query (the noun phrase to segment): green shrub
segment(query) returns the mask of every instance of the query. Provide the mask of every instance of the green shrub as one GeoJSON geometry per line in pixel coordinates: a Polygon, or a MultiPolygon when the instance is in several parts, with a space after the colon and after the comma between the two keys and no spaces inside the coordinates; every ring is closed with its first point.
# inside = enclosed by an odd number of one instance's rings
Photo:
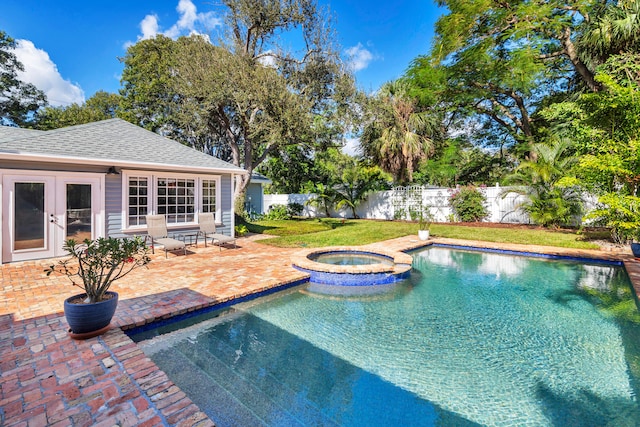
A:
{"type": "Polygon", "coordinates": [[[290,217],[287,206],[280,204],[274,204],[269,207],[269,211],[264,215],[264,219],[269,220],[280,220],[289,219],[290,217]]]}
{"type": "Polygon", "coordinates": [[[293,216],[301,216],[304,209],[304,207],[302,204],[293,202],[294,203],[289,203],[287,206],[287,212],[291,218],[292,215],[293,216]]]}
{"type": "Polygon", "coordinates": [[[240,237],[244,236],[248,231],[248,228],[243,224],[239,225],[236,225],[235,228],[235,234],[240,237]]]}
{"type": "Polygon", "coordinates": [[[579,193],[572,188],[541,184],[529,186],[527,192],[528,199],[519,205],[519,209],[527,213],[534,222],[545,227],[558,227],[571,225],[577,219],[581,212],[581,198],[579,193]]]}
{"type": "Polygon", "coordinates": [[[486,206],[486,197],[475,187],[470,185],[457,188],[451,194],[449,198],[449,203],[456,218],[462,222],[478,222],[487,217],[488,213],[486,206]]]}
{"type": "Polygon", "coordinates": [[[631,241],[640,241],[640,197],[619,194],[613,193],[606,193],[599,197],[597,207],[585,216],[585,220],[592,221],[594,225],[610,227],[612,239],[617,243],[625,243],[631,241]]]}

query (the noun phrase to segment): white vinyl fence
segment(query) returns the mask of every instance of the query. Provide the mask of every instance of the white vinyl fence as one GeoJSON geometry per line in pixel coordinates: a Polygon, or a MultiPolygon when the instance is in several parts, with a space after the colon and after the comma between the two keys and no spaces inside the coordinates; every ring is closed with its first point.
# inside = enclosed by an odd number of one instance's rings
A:
{"type": "MultiPolygon", "coordinates": [[[[452,213],[448,200],[454,189],[442,188],[431,188],[416,186],[397,187],[392,190],[373,193],[357,209],[359,218],[388,220],[397,219],[410,220],[409,212],[416,206],[429,206],[435,222],[449,222],[453,220],[452,213]]],[[[497,185],[493,187],[478,187],[486,197],[486,206],[489,214],[485,221],[500,223],[521,223],[528,224],[532,222],[527,215],[517,208],[525,200],[524,196],[509,191],[509,187],[501,187],[497,185]]],[[[313,196],[309,194],[264,194],[264,213],[267,213],[270,207],[277,204],[284,205],[291,203],[298,203],[304,206],[303,215],[309,217],[326,216],[323,210],[306,203],[313,196]]],[[[331,216],[345,218],[351,216],[351,211],[345,209],[338,211],[331,211],[331,216]]]]}

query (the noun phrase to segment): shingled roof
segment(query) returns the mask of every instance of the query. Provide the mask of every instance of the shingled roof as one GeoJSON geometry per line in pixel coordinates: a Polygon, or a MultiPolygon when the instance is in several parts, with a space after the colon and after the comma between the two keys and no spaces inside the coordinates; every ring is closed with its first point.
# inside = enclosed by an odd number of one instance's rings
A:
{"type": "Polygon", "coordinates": [[[28,129],[14,127],[8,126],[0,126],[0,144],[4,142],[9,141],[14,139],[23,138],[30,136],[34,136],[39,134],[44,133],[43,131],[28,129]]]}
{"type": "Polygon", "coordinates": [[[205,170],[234,173],[247,173],[244,170],[229,163],[191,148],[120,119],[111,119],[102,121],[79,125],[48,131],[38,131],[0,126],[0,159],[27,158],[32,161],[52,161],[57,162],[102,164],[111,166],[130,167],[168,168],[182,171],[205,170]]]}

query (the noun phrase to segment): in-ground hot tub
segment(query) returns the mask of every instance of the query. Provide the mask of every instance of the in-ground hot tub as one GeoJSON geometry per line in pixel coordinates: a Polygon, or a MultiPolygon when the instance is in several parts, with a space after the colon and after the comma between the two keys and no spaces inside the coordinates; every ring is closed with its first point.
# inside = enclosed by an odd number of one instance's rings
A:
{"type": "Polygon", "coordinates": [[[301,251],[292,258],[293,267],[310,274],[310,282],[323,285],[344,286],[369,286],[386,285],[404,280],[409,277],[413,257],[402,252],[390,251],[357,247],[329,247],[301,251]]]}

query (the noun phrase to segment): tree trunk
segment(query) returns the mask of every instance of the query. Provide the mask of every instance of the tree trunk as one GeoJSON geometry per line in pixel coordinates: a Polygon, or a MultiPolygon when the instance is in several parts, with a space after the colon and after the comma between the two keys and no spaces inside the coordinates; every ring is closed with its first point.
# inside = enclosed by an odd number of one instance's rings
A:
{"type": "Polygon", "coordinates": [[[245,205],[246,193],[247,187],[250,182],[250,172],[246,175],[241,175],[239,179],[237,184],[236,189],[234,196],[235,201],[234,206],[235,213],[239,215],[243,216],[245,209],[245,205]]]}
{"type": "Polygon", "coordinates": [[[571,30],[567,26],[563,31],[560,37],[564,50],[575,69],[582,78],[586,85],[594,92],[598,92],[601,88],[600,84],[595,79],[594,75],[583,62],[579,58],[574,45],[571,39],[571,30]]]}

